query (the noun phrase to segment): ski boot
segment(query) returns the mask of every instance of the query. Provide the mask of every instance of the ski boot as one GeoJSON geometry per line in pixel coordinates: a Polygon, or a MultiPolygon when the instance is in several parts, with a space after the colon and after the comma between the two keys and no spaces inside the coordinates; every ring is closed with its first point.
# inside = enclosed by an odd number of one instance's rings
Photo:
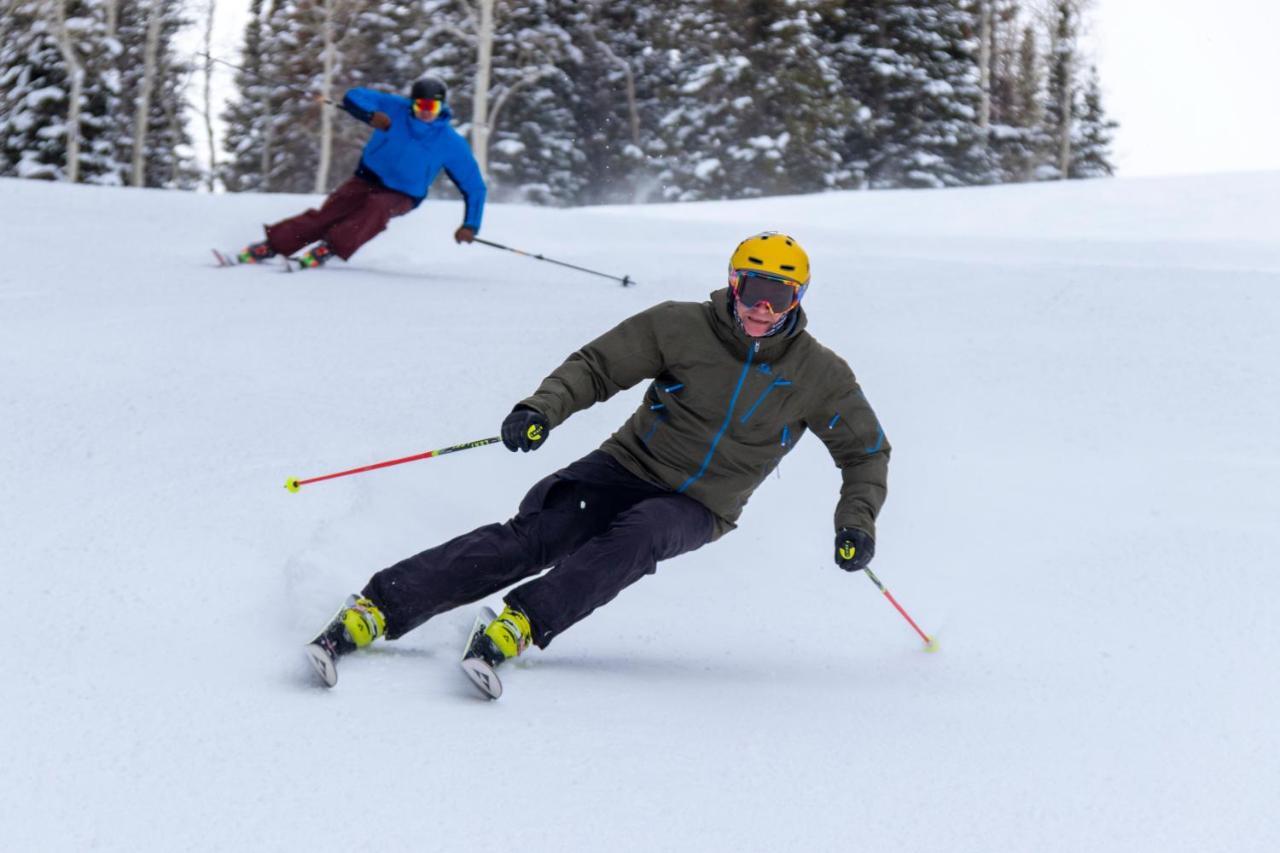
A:
{"type": "Polygon", "coordinates": [[[326,243],[320,242],[315,247],[296,258],[297,262],[302,269],[313,268],[317,268],[323,265],[333,258],[334,254],[331,248],[326,243]]]}
{"type": "Polygon", "coordinates": [[[380,610],[368,599],[353,594],[325,628],[306,648],[308,658],[317,673],[327,686],[332,687],[337,683],[337,661],[340,656],[345,655],[367,646],[385,633],[385,618],[380,610]]]}
{"type": "Polygon", "coordinates": [[[476,686],[490,699],[496,699],[501,695],[502,685],[494,670],[505,660],[518,656],[531,642],[531,629],[528,619],[523,613],[508,606],[496,618],[491,610],[484,608],[469,637],[461,665],[476,686]]]}
{"type": "Polygon", "coordinates": [[[258,263],[277,256],[277,253],[272,249],[267,241],[251,244],[241,251],[236,257],[237,263],[258,263]]]}

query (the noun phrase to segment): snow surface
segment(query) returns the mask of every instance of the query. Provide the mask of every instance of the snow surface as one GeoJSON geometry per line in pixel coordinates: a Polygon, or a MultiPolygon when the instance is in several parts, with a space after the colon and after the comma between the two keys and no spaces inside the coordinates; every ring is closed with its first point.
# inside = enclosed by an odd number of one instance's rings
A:
{"type": "Polygon", "coordinates": [[[491,206],[483,236],[641,281],[634,289],[481,246],[452,244],[460,204],[429,201],[345,265],[289,276],[268,268],[214,269],[209,247],[235,248],[314,199],[295,196],[213,196],[0,180],[0,554],[7,618],[0,668],[0,846],[7,850],[459,850],[1272,851],[1280,848],[1280,693],[1276,672],[1280,488],[1280,173],[571,210],[491,206]],[[820,443],[808,438],[754,497],[736,534],[664,566],[593,616],[508,669],[501,702],[478,700],[455,663],[473,608],[449,612],[403,639],[345,661],[337,689],[316,687],[300,648],[371,572],[473,526],[507,517],[531,483],[596,446],[633,408],[641,388],[570,419],[536,455],[490,447],[285,492],[283,482],[495,434],[503,414],[576,346],[659,299],[705,299],[738,239],[769,226],[791,231],[812,253],[811,330],[851,361],[896,448],[874,569],[942,648],[931,656],[867,578],[837,570],[830,554],[838,475],[820,443]]]}

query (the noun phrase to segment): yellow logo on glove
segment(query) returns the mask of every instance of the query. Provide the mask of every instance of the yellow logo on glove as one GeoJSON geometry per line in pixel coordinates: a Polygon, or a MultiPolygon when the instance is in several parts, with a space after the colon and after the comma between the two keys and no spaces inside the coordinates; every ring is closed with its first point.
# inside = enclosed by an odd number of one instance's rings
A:
{"type": "Polygon", "coordinates": [[[538,424],[531,424],[528,428],[526,434],[529,440],[535,442],[542,440],[543,436],[543,427],[538,424]]]}
{"type": "Polygon", "coordinates": [[[839,555],[842,560],[850,560],[854,558],[856,554],[856,549],[851,541],[843,542],[839,550],[839,555]]]}

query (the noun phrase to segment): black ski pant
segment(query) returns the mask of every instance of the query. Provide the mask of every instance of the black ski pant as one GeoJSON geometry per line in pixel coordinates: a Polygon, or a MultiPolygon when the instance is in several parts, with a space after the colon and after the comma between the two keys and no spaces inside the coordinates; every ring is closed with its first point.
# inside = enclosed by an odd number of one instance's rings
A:
{"type": "Polygon", "coordinates": [[[551,567],[550,571],[509,591],[503,600],[529,617],[535,645],[545,648],[552,638],[610,600],[644,575],[654,573],[658,562],[698,548],[711,540],[716,526],[713,514],[698,501],[639,479],[605,452],[597,450],[537,483],[524,498],[515,517],[505,523],[487,525],[377,572],[362,590],[385,614],[387,637],[394,640],[437,614],[475,601],[551,567]]]}

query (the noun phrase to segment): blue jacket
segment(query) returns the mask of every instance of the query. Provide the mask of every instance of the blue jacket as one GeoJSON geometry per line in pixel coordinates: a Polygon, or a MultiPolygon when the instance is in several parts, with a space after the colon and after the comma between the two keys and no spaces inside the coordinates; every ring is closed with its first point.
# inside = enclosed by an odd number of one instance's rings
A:
{"type": "Polygon", "coordinates": [[[450,124],[451,112],[446,105],[436,120],[426,123],[413,116],[410,98],[357,87],[348,91],[343,99],[343,108],[358,119],[368,122],[374,112],[382,112],[390,118],[391,126],[387,131],[375,130],[363,151],[357,175],[375,180],[388,188],[415,198],[415,208],[427,195],[430,186],[442,168],[464,196],[466,208],[463,225],[479,232],[487,190],[482,175],[467,142],[450,124]]]}

